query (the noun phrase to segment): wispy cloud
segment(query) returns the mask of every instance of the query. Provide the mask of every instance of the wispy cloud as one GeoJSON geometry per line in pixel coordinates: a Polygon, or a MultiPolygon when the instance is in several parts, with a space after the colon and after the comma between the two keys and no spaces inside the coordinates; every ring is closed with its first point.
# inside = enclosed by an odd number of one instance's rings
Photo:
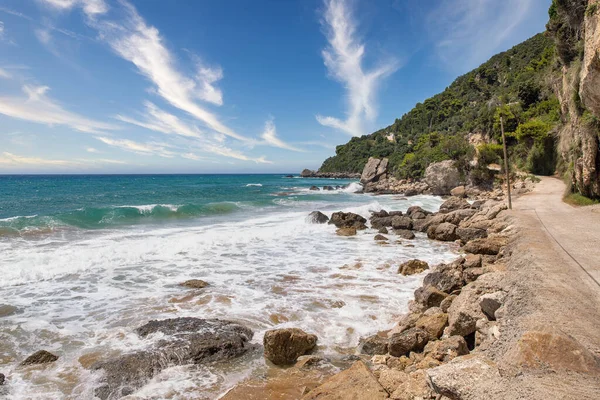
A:
{"type": "Polygon", "coordinates": [[[8,152],[4,152],[0,154],[0,166],[20,166],[24,165],[43,166],[68,166],[78,164],[72,161],[60,160],[56,160],[33,157],[22,156],[14,154],[8,152]]]}
{"type": "Polygon", "coordinates": [[[52,8],[59,10],[69,10],[75,7],[81,7],[86,15],[89,17],[93,17],[97,15],[106,13],[109,8],[104,0],[38,0],[42,3],[52,8]]]}
{"type": "Polygon", "coordinates": [[[272,146],[293,151],[301,152],[305,151],[286,143],[280,139],[277,135],[275,123],[273,118],[271,118],[266,121],[263,133],[262,133],[261,137],[264,141],[266,143],[272,146]]]}
{"type": "Polygon", "coordinates": [[[4,69],[0,68],[0,78],[9,79],[13,76],[12,75],[4,69]]]}
{"type": "Polygon", "coordinates": [[[459,70],[466,70],[477,66],[498,51],[499,47],[509,39],[526,19],[535,1],[531,0],[506,0],[502,1],[490,0],[443,0],[431,12],[424,23],[436,44],[435,45],[436,53],[443,62],[459,70]]]}
{"type": "Polygon", "coordinates": [[[118,129],[116,126],[91,119],[69,111],[64,108],[58,103],[46,95],[50,88],[46,86],[23,85],[22,89],[25,95],[24,97],[0,97],[0,113],[11,117],[52,126],[55,125],[61,125],[68,126],[78,131],[90,133],[101,133],[112,130],[118,129]]]}
{"type": "Polygon", "coordinates": [[[171,145],[164,143],[152,142],[144,143],[126,139],[115,139],[107,137],[97,137],[95,138],[107,145],[115,147],[141,155],[154,155],[166,158],[172,158],[176,156],[176,153],[170,150],[171,145]]]}
{"type": "Polygon", "coordinates": [[[95,148],[91,147],[87,147],[85,150],[90,153],[100,153],[98,152],[100,151],[95,148]]]}
{"type": "Polygon", "coordinates": [[[345,0],[325,0],[325,10],[322,23],[324,27],[329,45],[322,53],[323,58],[330,75],[336,80],[342,83],[347,91],[348,110],[346,119],[342,120],[334,117],[317,115],[317,121],[323,125],[338,129],[355,136],[365,134],[365,121],[372,122],[377,117],[376,98],[376,91],[382,80],[397,70],[399,65],[395,59],[379,63],[372,68],[367,70],[363,65],[365,53],[365,45],[361,41],[356,32],[356,22],[348,5],[345,0]]]}
{"type": "Polygon", "coordinates": [[[209,111],[196,101],[199,100],[218,105],[223,104],[221,91],[215,87],[215,83],[223,77],[222,71],[219,67],[211,68],[199,63],[196,76],[188,76],[177,67],[174,57],[164,44],[164,40],[158,29],[147,24],[132,5],[122,0],[127,15],[122,21],[94,20],[88,22],[99,31],[101,36],[119,56],[135,65],[140,73],[151,81],[157,94],[173,106],[188,113],[211,129],[241,141],[245,141],[249,139],[235,132],[221,122],[217,115],[209,111]]]}

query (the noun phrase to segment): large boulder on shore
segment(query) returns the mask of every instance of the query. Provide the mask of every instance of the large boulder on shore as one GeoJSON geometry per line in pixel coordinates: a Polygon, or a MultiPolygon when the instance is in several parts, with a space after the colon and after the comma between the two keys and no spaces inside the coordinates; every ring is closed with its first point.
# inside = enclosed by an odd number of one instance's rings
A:
{"type": "Polygon", "coordinates": [[[417,259],[413,259],[403,263],[399,266],[398,273],[404,275],[412,275],[417,274],[429,269],[428,263],[417,259]]]}
{"type": "Polygon", "coordinates": [[[295,363],[298,357],[304,355],[313,350],[317,342],[317,335],[309,334],[298,328],[287,328],[285,329],[278,329],[267,331],[264,336],[263,342],[264,348],[264,357],[276,365],[290,365],[295,363]]]}
{"type": "Polygon", "coordinates": [[[314,211],[309,214],[307,218],[307,222],[315,224],[323,224],[328,222],[330,218],[326,216],[326,215],[319,211],[314,211]]]}
{"type": "Polygon", "coordinates": [[[381,400],[389,398],[388,394],[375,377],[363,361],[357,361],[348,369],[337,374],[326,380],[323,384],[312,390],[302,397],[302,400],[340,400],[344,399],[353,400],[381,400]]]}
{"type": "Polygon", "coordinates": [[[462,209],[470,209],[471,205],[469,202],[462,198],[455,197],[451,197],[447,200],[440,206],[439,211],[441,213],[446,213],[462,209]]]}
{"type": "Polygon", "coordinates": [[[387,174],[388,158],[379,159],[370,157],[368,161],[363,170],[360,181],[363,184],[379,181],[382,177],[385,178],[387,174]]]}
{"type": "Polygon", "coordinates": [[[354,213],[348,212],[349,213],[341,212],[336,212],[332,214],[329,224],[333,224],[338,228],[354,228],[360,230],[366,229],[367,228],[365,224],[367,222],[366,218],[354,213]]]}
{"type": "Polygon", "coordinates": [[[380,336],[376,334],[361,340],[360,345],[360,351],[362,354],[375,355],[383,355],[388,353],[388,338],[380,336]]]}
{"type": "Polygon", "coordinates": [[[453,160],[447,160],[436,163],[432,163],[427,167],[424,180],[429,186],[434,195],[446,195],[450,194],[450,191],[461,184],[461,179],[460,174],[453,160]]]}
{"type": "Polygon", "coordinates": [[[447,222],[445,222],[438,225],[433,225],[428,228],[427,232],[428,238],[441,241],[455,241],[460,237],[456,234],[457,226],[447,222]]]}
{"type": "Polygon", "coordinates": [[[416,328],[411,328],[400,333],[393,334],[389,340],[389,352],[391,356],[399,357],[407,354],[412,351],[419,351],[423,349],[430,339],[429,333],[423,329],[415,327],[416,328]]]}
{"type": "Polygon", "coordinates": [[[154,320],[136,329],[136,333],[143,338],[156,336],[153,346],[148,349],[125,354],[109,360],[99,362],[93,365],[91,369],[103,371],[103,375],[95,392],[95,396],[101,399],[118,398],[131,394],[145,384],[163,369],[175,365],[198,364],[206,362],[230,359],[241,355],[254,347],[248,343],[254,334],[251,330],[237,323],[215,319],[203,319],[187,317],[162,320],[154,320]]]}

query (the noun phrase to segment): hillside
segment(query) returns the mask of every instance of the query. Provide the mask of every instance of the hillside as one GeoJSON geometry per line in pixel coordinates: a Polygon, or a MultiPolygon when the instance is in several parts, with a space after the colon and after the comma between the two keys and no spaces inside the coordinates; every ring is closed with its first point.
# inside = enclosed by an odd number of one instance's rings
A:
{"type": "MultiPolygon", "coordinates": [[[[506,128],[510,132],[515,132],[519,124],[535,118],[544,121],[543,130],[548,131],[559,119],[559,105],[555,95],[545,82],[552,71],[552,61],[554,57],[554,41],[546,34],[539,34],[507,51],[499,54],[476,69],[456,79],[446,90],[418,104],[410,111],[391,125],[372,134],[353,138],[347,144],[336,147],[336,156],[326,159],[319,172],[360,172],[369,157],[389,157],[394,172],[401,177],[419,177],[428,163],[466,155],[465,138],[468,134],[478,133],[488,140],[499,136],[497,109],[500,104],[511,104],[506,108],[508,120],[506,128]]],[[[498,149],[491,148],[493,154],[498,149]]]]}

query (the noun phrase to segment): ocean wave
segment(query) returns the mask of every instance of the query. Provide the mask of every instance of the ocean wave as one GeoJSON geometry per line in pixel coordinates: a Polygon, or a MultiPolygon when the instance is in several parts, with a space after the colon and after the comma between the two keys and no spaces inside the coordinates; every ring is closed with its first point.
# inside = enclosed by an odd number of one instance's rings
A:
{"type": "Polygon", "coordinates": [[[262,187],[263,185],[259,183],[250,183],[245,185],[247,187],[262,187]]]}
{"type": "Polygon", "coordinates": [[[98,229],[123,225],[133,225],[146,222],[158,222],[164,220],[180,219],[228,214],[247,208],[252,206],[236,202],[218,202],[201,205],[189,204],[182,205],[160,204],[136,205],[124,205],[98,208],[88,207],[79,209],[50,216],[18,216],[0,219],[0,237],[5,236],[31,235],[38,233],[46,233],[65,228],[98,229]]]}

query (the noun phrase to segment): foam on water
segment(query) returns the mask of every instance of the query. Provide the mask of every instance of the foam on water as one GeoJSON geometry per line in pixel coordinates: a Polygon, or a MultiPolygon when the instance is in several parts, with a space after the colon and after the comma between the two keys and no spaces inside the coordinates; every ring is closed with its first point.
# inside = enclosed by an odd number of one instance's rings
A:
{"type": "MultiPolygon", "coordinates": [[[[50,237],[34,242],[23,240],[0,241],[0,265],[5,266],[0,275],[0,297],[4,303],[16,306],[20,312],[0,320],[0,364],[7,364],[12,396],[24,393],[33,398],[64,397],[80,398],[92,393],[93,375],[81,365],[80,357],[98,359],[147,346],[149,342],[140,338],[132,331],[149,320],[185,316],[237,320],[256,331],[254,342],[261,343],[264,332],[275,327],[298,327],[317,334],[324,352],[332,356],[350,351],[362,337],[391,327],[395,318],[405,310],[414,290],[420,283],[422,276],[405,277],[397,274],[397,265],[409,259],[418,258],[433,264],[456,257],[448,245],[430,241],[420,233],[409,248],[401,244],[377,245],[373,239],[373,232],[362,232],[351,238],[337,237],[333,226],[306,223],[306,214],[316,209],[329,213],[342,210],[369,216],[370,211],[385,209],[405,210],[409,205],[420,205],[429,210],[438,209],[441,199],[430,196],[417,196],[408,200],[393,196],[357,196],[354,205],[323,201],[299,201],[292,198],[278,199],[289,202],[284,211],[246,215],[242,218],[222,218],[183,227],[152,226],[81,233],[76,237],[50,237]],[[42,375],[33,377],[15,367],[21,359],[42,348],[55,352],[62,357],[42,375]],[[178,284],[190,278],[203,279],[211,284],[200,292],[184,289],[178,284]]],[[[178,367],[165,370],[137,394],[141,397],[177,398],[187,396],[200,388],[214,398],[250,371],[264,365],[261,357],[241,359],[229,369],[212,370],[201,367],[178,367]]]]}

